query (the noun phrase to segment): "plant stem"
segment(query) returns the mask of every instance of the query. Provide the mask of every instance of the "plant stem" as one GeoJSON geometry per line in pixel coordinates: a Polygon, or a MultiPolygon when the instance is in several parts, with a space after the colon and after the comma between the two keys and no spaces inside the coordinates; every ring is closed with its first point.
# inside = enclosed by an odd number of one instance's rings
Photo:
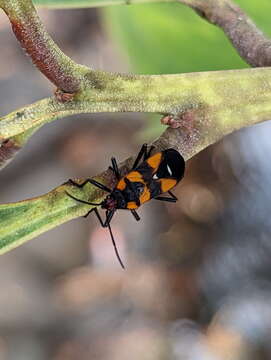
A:
{"type": "Polygon", "coordinates": [[[33,5],[31,0],[2,0],[0,5],[6,13],[11,23],[13,31],[21,45],[25,50],[39,70],[53,83],[59,88],[66,92],[73,93],[79,90],[82,86],[82,81],[85,72],[89,72],[91,70],[81,65],[77,64],[62,52],[54,42],[46,31],[33,5]]]}
{"type": "Polygon", "coordinates": [[[230,0],[179,0],[179,2],[189,6],[194,9],[197,13],[211,23],[221,28],[225,33],[241,57],[249,64],[254,67],[271,66],[271,40],[266,37],[256,26],[252,20],[235,4],[230,0]]]}
{"type": "MultiPolygon", "coordinates": [[[[132,76],[110,75],[106,73],[100,73],[100,77],[96,76],[96,86],[101,90],[94,90],[90,86],[77,94],[73,101],[66,103],[60,103],[54,98],[44,99],[10,114],[2,118],[0,122],[0,135],[2,139],[8,139],[13,136],[17,136],[25,131],[61,117],[73,114],[92,112],[148,112],[170,114],[181,116],[192,112],[197,119],[195,125],[200,133],[210,132],[210,137],[217,139],[239,128],[257,123],[271,118],[271,68],[266,68],[251,69],[172,75],[148,76],[132,76]]],[[[186,121],[188,127],[189,121],[186,121]]]]}

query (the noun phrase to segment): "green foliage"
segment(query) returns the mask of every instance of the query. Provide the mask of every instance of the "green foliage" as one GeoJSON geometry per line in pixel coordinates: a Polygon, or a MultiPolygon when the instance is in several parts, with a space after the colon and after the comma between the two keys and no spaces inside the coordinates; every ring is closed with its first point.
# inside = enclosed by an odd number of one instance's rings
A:
{"type": "Polygon", "coordinates": [[[161,3],[157,4],[132,5],[128,7],[120,6],[112,7],[104,10],[106,23],[109,30],[121,45],[127,55],[132,66],[135,71],[146,74],[155,73],[159,74],[215,70],[224,69],[241,68],[246,66],[224,35],[221,30],[203,20],[192,10],[181,4],[174,4],[161,3]]]}
{"type": "Polygon", "coordinates": [[[21,244],[36,235],[55,226],[61,222],[60,218],[68,218],[69,211],[64,206],[67,200],[63,196],[59,196],[56,191],[52,193],[38,198],[10,204],[1,204],[0,207],[1,227],[0,238],[0,254],[20,245],[21,244]]]}
{"type": "MultiPolygon", "coordinates": [[[[179,3],[159,3],[155,4],[147,4],[109,7],[103,10],[105,24],[109,33],[114,37],[131,65],[133,71],[144,74],[159,74],[193,72],[243,68],[248,66],[239,56],[221,30],[215,26],[202,19],[191,9],[179,3]]],[[[240,0],[236,2],[250,15],[260,28],[271,35],[270,20],[271,4],[269,0],[262,0],[258,2],[240,0]]],[[[156,118],[149,122],[148,126],[140,137],[146,136],[151,138],[159,135],[163,129],[156,118]]]]}
{"type": "MultiPolygon", "coordinates": [[[[181,4],[164,3],[124,6],[114,6],[103,10],[105,22],[109,30],[121,45],[125,51],[135,71],[146,74],[157,73],[157,74],[202,71],[243,68],[247,66],[237,53],[221,30],[202,19],[191,9],[181,4]]],[[[270,20],[271,4],[269,0],[262,0],[258,2],[238,0],[239,5],[250,15],[260,28],[271,35],[270,20]]]]}
{"type": "MultiPolygon", "coordinates": [[[[240,71],[216,72],[160,76],[123,76],[91,71],[72,62],[71,66],[83,86],[70,103],[62,103],[53,98],[44,99],[3,117],[0,122],[0,134],[3,139],[13,140],[17,148],[23,145],[30,135],[43,124],[63,116],[85,112],[143,111],[152,113],[189,114],[193,120],[194,133],[190,137],[182,134],[182,130],[168,129],[160,139],[161,143],[176,147],[187,159],[234,130],[270,119],[271,111],[270,97],[271,87],[270,68],[249,69],[240,71]]],[[[136,71],[143,73],[176,73],[246,67],[246,65],[236,54],[220,30],[197,17],[193,11],[179,4],[163,4],[112,7],[104,12],[104,18],[110,31],[114,34],[125,49],[136,71]]],[[[102,199],[99,191],[91,186],[85,186],[81,190],[66,183],[43,196],[16,203],[0,205],[1,230],[0,235],[0,253],[3,253],[46,231],[71,219],[86,214],[92,207],[79,203],[67,196],[66,191],[70,192],[79,198],[98,203],[102,199]]],[[[262,1],[260,5],[242,0],[248,12],[259,15],[256,20],[262,29],[267,29],[269,25],[268,15],[271,9],[268,0],[262,1]]],[[[91,0],[36,0],[36,4],[65,7],[92,5],[96,3],[91,0]]],[[[5,0],[6,7],[25,17],[28,13],[17,12],[11,1],[5,0]]],[[[124,1],[122,0],[95,0],[98,5],[124,1]]],[[[67,58],[57,50],[61,64],[67,64],[67,58]]],[[[49,46],[55,50],[54,44],[50,41],[49,46]]],[[[26,5],[31,2],[25,0],[26,5]]],[[[27,11],[32,8],[26,6],[27,11]]]]}
{"type": "MultiPolygon", "coordinates": [[[[125,0],[34,0],[35,5],[48,8],[82,8],[99,7],[111,5],[122,4],[126,4],[125,0]]],[[[146,0],[135,0],[138,2],[143,2],[146,0]]],[[[156,0],[151,0],[154,1],[156,0]]]]}
{"type": "Polygon", "coordinates": [[[85,7],[89,7],[91,3],[92,4],[94,4],[91,6],[96,6],[96,3],[100,3],[104,2],[102,0],[98,1],[80,0],[37,0],[33,1],[35,4],[35,5],[44,7],[53,8],[68,8],[85,7]]]}
{"type": "MultiPolygon", "coordinates": [[[[0,255],[20,245],[42,233],[74,218],[86,214],[91,208],[91,206],[78,203],[66,195],[65,191],[73,192],[74,196],[82,197],[82,193],[76,189],[71,190],[71,187],[67,185],[62,185],[48,193],[42,196],[14,203],[6,204],[0,204],[0,217],[1,221],[0,242],[0,255]]],[[[96,187],[86,186],[86,190],[88,197],[94,196],[96,199],[101,200],[97,195],[96,187]]]]}

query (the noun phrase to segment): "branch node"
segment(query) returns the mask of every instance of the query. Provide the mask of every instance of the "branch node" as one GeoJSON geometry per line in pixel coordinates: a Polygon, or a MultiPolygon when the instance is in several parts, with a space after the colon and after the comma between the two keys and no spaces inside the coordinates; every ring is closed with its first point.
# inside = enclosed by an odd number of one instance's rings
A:
{"type": "Polygon", "coordinates": [[[12,139],[4,139],[0,140],[0,166],[10,160],[11,160],[15,153],[19,151],[21,147],[16,144],[12,139]]]}
{"type": "Polygon", "coordinates": [[[62,90],[58,88],[57,88],[54,93],[54,95],[59,102],[64,103],[70,102],[73,101],[74,97],[76,93],[69,93],[62,90]]]}
{"type": "Polygon", "coordinates": [[[160,121],[161,121],[161,124],[166,125],[174,129],[181,127],[182,123],[181,118],[179,116],[173,115],[167,115],[163,117],[162,117],[160,121]]]}

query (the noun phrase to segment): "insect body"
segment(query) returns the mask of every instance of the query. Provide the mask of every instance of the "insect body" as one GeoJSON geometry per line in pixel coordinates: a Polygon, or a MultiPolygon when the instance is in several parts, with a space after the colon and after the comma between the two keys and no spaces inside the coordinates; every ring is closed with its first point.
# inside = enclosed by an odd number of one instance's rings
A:
{"type": "Polygon", "coordinates": [[[94,211],[100,222],[103,227],[108,227],[110,232],[111,238],[118,258],[122,267],[124,268],[123,264],[119,256],[111,229],[110,223],[114,214],[117,209],[123,209],[130,210],[137,221],[141,219],[136,211],[139,206],[152,199],[170,202],[176,202],[177,198],[170,191],[183,178],[185,167],[185,163],[183,158],[179,152],[174,149],[168,149],[157,153],[151,156],[152,146],[148,152],[146,143],[141,149],[136,159],[130,172],[121,178],[115,157],[111,159],[112,165],[110,168],[114,173],[118,181],[114,189],[111,190],[104,185],[92,179],[88,179],[80,185],[71,180],[69,182],[78,187],[82,187],[88,182],[109,193],[105,199],[100,204],[95,204],[73,197],[71,194],[67,193],[70,197],[80,202],[91,205],[99,205],[106,210],[106,218],[104,223],[96,207],[91,209],[84,217],[88,216],[90,212],[94,211]],[[167,191],[170,197],[159,196],[167,191]]]}

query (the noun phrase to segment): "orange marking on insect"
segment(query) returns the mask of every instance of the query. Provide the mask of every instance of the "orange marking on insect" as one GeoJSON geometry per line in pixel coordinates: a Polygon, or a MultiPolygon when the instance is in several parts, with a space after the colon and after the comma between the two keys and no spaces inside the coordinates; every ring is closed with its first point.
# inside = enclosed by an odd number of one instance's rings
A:
{"type": "Polygon", "coordinates": [[[173,179],[162,179],[160,180],[162,193],[169,191],[170,189],[174,187],[177,183],[177,181],[173,179]]]}
{"type": "Polygon", "coordinates": [[[151,195],[149,189],[145,186],[143,193],[141,194],[139,199],[141,204],[142,204],[150,200],[151,199],[151,195]]]}
{"type": "Polygon", "coordinates": [[[132,182],[143,182],[143,179],[141,174],[137,171],[131,171],[131,172],[127,174],[126,178],[130,180],[132,182]]]}
{"type": "Polygon", "coordinates": [[[137,209],[138,207],[134,201],[130,201],[132,202],[128,202],[127,205],[127,209],[137,209]]]}
{"type": "Polygon", "coordinates": [[[162,154],[161,152],[160,152],[156,154],[147,159],[146,161],[150,167],[151,167],[155,170],[153,171],[157,170],[161,162],[162,154]]]}
{"type": "Polygon", "coordinates": [[[122,178],[122,180],[121,178],[116,186],[117,189],[121,191],[123,191],[125,189],[126,185],[125,180],[124,182],[124,178],[122,178]]]}

